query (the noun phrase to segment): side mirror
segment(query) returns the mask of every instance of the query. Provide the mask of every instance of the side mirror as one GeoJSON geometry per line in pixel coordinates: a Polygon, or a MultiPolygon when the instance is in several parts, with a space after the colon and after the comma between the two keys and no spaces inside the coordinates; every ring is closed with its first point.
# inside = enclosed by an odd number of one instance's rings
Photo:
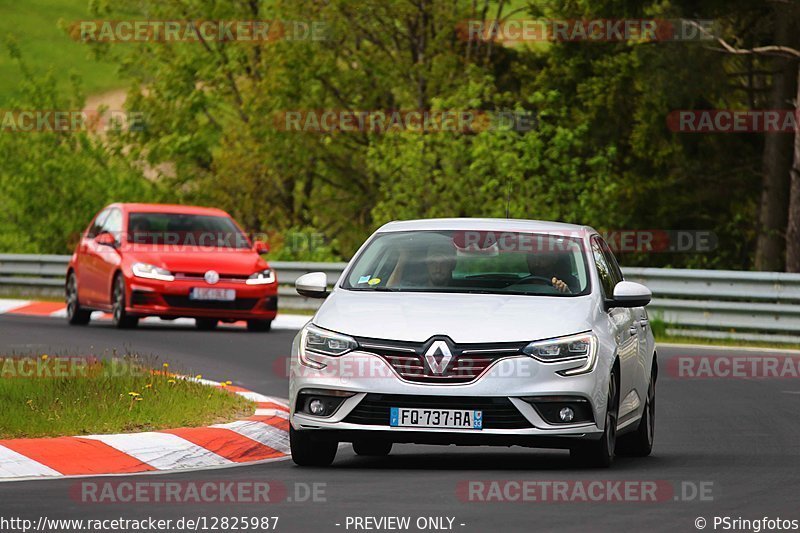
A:
{"type": "Polygon", "coordinates": [[[109,232],[101,233],[94,238],[95,243],[102,246],[108,246],[116,249],[117,243],[116,238],[109,232]]]}
{"type": "Polygon", "coordinates": [[[265,242],[259,240],[255,240],[253,244],[254,244],[254,250],[259,254],[264,254],[269,253],[270,249],[269,245],[265,242]]]}
{"type": "Polygon", "coordinates": [[[328,296],[327,285],[327,275],[323,272],[313,272],[300,276],[295,283],[296,291],[302,296],[313,298],[324,298],[328,296]]]}
{"type": "Polygon", "coordinates": [[[633,307],[642,307],[647,305],[651,302],[652,295],[651,291],[645,286],[638,283],[627,281],[621,281],[615,287],[613,293],[613,301],[609,304],[614,307],[632,308],[633,307]]]}

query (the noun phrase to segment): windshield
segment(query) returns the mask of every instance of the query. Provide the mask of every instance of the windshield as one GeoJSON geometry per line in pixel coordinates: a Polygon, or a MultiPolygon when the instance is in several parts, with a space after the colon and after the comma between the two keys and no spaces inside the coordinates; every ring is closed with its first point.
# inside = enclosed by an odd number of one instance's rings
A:
{"type": "Polygon", "coordinates": [[[373,238],[351,267],[342,285],[344,289],[370,291],[485,293],[549,296],[571,296],[587,294],[589,290],[588,273],[581,239],[575,237],[515,232],[460,231],[413,231],[379,234],[373,238]]]}
{"type": "Polygon", "coordinates": [[[128,240],[135,244],[189,246],[221,248],[250,248],[250,243],[229,217],[217,216],[174,213],[130,213],[128,223],[128,240]]]}

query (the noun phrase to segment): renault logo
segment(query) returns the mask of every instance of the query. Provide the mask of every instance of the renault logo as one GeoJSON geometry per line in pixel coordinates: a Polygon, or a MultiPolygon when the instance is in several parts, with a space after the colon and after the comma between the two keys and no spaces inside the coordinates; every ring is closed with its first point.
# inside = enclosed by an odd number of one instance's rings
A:
{"type": "Polygon", "coordinates": [[[215,271],[214,270],[210,270],[205,273],[204,278],[207,283],[212,285],[218,283],[220,278],[219,274],[215,271]]]}
{"type": "Polygon", "coordinates": [[[443,374],[445,371],[452,358],[452,354],[450,349],[446,342],[442,340],[437,340],[430,345],[424,355],[427,365],[434,374],[443,374]],[[441,358],[437,363],[436,356],[437,352],[441,353],[441,358]]]}

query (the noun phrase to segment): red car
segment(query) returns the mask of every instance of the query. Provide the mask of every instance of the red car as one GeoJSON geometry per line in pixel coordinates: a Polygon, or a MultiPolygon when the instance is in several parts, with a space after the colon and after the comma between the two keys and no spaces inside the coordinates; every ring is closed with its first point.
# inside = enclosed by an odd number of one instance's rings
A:
{"type": "Polygon", "coordinates": [[[235,221],[222,210],[202,207],[150,204],[113,204],[100,211],[88,227],[69,263],[66,281],[67,318],[71,325],[88,324],[93,310],[111,312],[114,325],[120,328],[136,327],[140,317],[155,316],[167,319],[194,317],[200,330],[214,329],[219,323],[245,320],[250,331],[268,331],[277,313],[277,280],[274,272],[260,255],[268,251],[267,245],[259,241],[251,242],[235,221]]]}

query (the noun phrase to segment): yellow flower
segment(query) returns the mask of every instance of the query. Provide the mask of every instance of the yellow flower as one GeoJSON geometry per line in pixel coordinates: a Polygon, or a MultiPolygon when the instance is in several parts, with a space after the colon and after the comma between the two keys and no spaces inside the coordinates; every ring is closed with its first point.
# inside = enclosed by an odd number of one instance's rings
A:
{"type": "Polygon", "coordinates": [[[136,397],[135,400],[136,401],[141,401],[144,399],[140,397],[136,397]]]}
{"type": "Polygon", "coordinates": [[[139,397],[140,395],[139,393],[131,391],[131,392],[128,393],[128,395],[134,398],[139,397]]]}
{"type": "Polygon", "coordinates": [[[169,364],[165,362],[165,363],[162,364],[163,368],[165,368],[165,369],[169,367],[169,364]]]}
{"type": "Polygon", "coordinates": [[[202,375],[201,374],[197,374],[195,377],[195,379],[202,379],[202,375]]]}
{"type": "Polygon", "coordinates": [[[232,385],[232,382],[230,381],[226,381],[225,384],[228,385],[232,385]]]}
{"type": "Polygon", "coordinates": [[[227,383],[223,382],[218,385],[222,388],[223,388],[227,387],[227,383]]]}
{"type": "Polygon", "coordinates": [[[152,388],[152,383],[149,383],[145,385],[144,388],[152,388]]]}
{"type": "Polygon", "coordinates": [[[173,379],[170,379],[166,382],[169,384],[174,384],[177,382],[173,379]]]}
{"type": "Polygon", "coordinates": [[[45,361],[47,360],[49,356],[46,354],[42,354],[41,358],[44,362],[45,361]]]}

